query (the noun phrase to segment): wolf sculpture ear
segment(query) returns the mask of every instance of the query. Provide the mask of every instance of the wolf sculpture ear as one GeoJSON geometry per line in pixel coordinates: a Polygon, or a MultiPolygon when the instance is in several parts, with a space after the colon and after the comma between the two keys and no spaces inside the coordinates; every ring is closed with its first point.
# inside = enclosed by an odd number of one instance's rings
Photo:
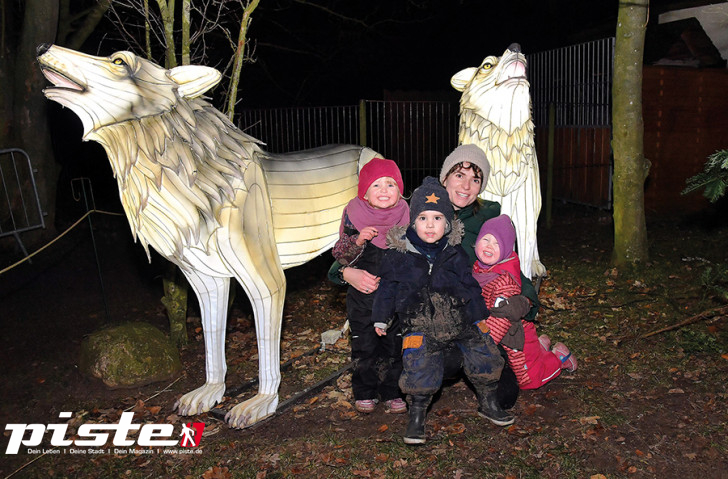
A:
{"type": "Polygon", "coordinates": [[[219,82],[221,78],[221,73],[217,70],[213,68],[199,65],[189,65],[172,68],[168,72],[168,76],[179,85],[178,92],[181,97],[190,99],[200,96],[219,82]]]}
{"type": "Polygon", "coordinates": [[[477,70],[474,66],[463,70],[453,75],[450,82],[453,87],[458,91],[463,91],[467,85],[473,78],[477,70]]]}

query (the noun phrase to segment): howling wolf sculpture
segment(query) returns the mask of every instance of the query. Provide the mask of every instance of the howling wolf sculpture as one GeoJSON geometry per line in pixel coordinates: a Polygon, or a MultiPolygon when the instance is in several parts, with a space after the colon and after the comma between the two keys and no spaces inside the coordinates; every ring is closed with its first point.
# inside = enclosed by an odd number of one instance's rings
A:
{"type": "Polygon", "coordinates": [[[280,377],[280,330],[286,283],[283,270],[306,262],[330,248],[336,240],[343,207],[356,195],[359,169],[376,154],[371,150],[353,145],[335,145],[283,155],[273,155],[262,150],[258,141],[239,130],[221,113],[199,97],[219,81],[220,72],[205,66],[182,66],[168,70],[128,52],[118,52],[108,57],[95,57],[53,45],[38,46],[38,61],[45,76],[54,86],[44,90],[46,97],[72,109],[82,120],[84,131],[83,139],[97,141],[105,148],[119,187],[121,201],[133,234],[149,254],[149,246],[180,267],[198,297],[201,310],[206,354],[206,381],[203,386],[182,396],[175,405],[182,416],[203,413],[222,400],[225,389],[225,329],[230,277],[237,279],[253,304],[259,357],[259,390],[256,396],[234,407],[225,417],[232,427],[246,427],[274,413],[277,406],[280,377]]]}
{"type": "Polygon", "coordinates": [[[541,207],[541,198],[539,172],[535,149],[529,84],[526,78],[526,60],[518,44],[514,43],[500,56],[487,56],[479,67],[466,68],[452,76],[451,84],[456,90],[461,91],[459,142],[463,144],[475,144],[485,151],[491,167],[489,179],[482,198],[501,203],[501,212],[510,216],[516,228],[518,249],[523,274],[528,277],[544,277],[547,272],[539,258],[537,243],[537,221],[541,207]]]}

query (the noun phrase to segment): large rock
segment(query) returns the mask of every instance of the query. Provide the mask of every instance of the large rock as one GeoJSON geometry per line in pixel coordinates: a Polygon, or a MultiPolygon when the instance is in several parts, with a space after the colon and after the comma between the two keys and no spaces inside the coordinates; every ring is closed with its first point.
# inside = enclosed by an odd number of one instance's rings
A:
{"type": "Polygon", "coordinates": [[[135,387],[172,378],[182,369],[178,351],[160,330],[149,324],[141,322],[131,322],[117,326],[102,329],[91,334],[82,342],[79,367],[83,373],[100,379],[111,388],[135,387]]]}

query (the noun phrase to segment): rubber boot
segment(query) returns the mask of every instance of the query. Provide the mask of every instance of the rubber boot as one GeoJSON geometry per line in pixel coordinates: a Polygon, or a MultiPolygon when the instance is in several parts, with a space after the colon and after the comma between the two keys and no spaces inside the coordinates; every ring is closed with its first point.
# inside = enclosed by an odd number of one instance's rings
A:
{"type": "Polygon", "coordinates": [[[519,395],[520,389],[518,385],[517,378],[512,369],[507,364],[503,369],[500,378],[498,382],[497,393],[498,402],[502,409],[512,409],[516,403],[519,395]]]}
{"type": "Polygon", "coordinates": [[[417,445],[426,443],[425,430],[425,424],[427,409],[430,403],[432,396],[428,395],[408,395],[409,409],[409,422],[404,437],[404,443],[410,445],[417,445]]]}
{"type": "Polygon", "coordinates": [[[506,426],[514,423],[514,416],[502,408],[498,401],[497,384],[495,384],[479,398],[479,403],[478,414],[482,417],[499,426],[506,426]]]}

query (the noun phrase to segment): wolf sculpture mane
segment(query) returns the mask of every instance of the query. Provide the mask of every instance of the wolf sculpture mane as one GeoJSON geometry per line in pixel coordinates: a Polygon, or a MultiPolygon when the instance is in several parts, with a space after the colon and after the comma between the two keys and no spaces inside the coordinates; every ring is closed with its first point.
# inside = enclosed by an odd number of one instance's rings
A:
{"type": "Polygon", "coordinates": [[[199,97],[220,80],[219,71],[205,66],[183,66],[168,70],[128,52],[117,52],[108,57],[97,57],[56,46],[38,46],[38,60],[43,73],[53,85],[43,91],[48,98],[70,108],[80,117],[84,129],[83,140],[97,141],[104,147],[117,180],[121,201],[133,234],[149,254],[149,246],[180,267],[199,299],[206,352],[206,382],[201,387],[180,397],[175,406],[183,416],[203,413],[222,400],[225,389],[225,324],[231,276],[241,284],[253,305],[259,358],[259,390],[256,396],[232,408],[225,418],[232,427],[247,427],[276,412],[280,379],[280,331],[286,282],[283,270],[306,262],[330,248],[338,238],[338,228],[344,206],[357,192],[358,173],[362,166],[376,155],[372,150],[354,145],[334,145],[282,155],[266,153],[258,141],[236,128],[224,115],[199,97]]]}
{"type": "Polygon", "coordinates": [[[490,175],[482,198],[501,203],[501,212],[510,216],[516,228],[518,249],[523,274],[529,278],[545,276],[547,272],[539,257],[537,242],[537,222],[541,207],[539,171],[534,142],[534,127],[531,116],[531,103],[528,82],[526,78],[526,58],[521,52],[520,45],[514,43],[500,56],[487,56],[479,67],[467,68],[455,74],[451,80],[451,85],[461,93],[459,140],[460,144],[475,144],[484,150],[491,166],[490,175]]]}

